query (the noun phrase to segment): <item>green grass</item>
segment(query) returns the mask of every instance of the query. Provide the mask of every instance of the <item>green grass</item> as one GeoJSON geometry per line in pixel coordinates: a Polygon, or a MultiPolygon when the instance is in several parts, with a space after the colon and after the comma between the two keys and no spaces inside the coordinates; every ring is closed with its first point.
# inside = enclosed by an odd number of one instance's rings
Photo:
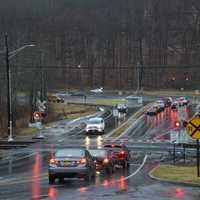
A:
{"type": "Polygon", "coordinates": [[[129,126],[129,124],[125,124],[120,127],[121,128],[116,129],[116,130],[112,135],[112,137],[117,137],[121,135],[129,126]]]}
{"type": "Polygon", "coordinates": [[[187,183],[191,183],[200,184],[200,178],[198,177],[197,176],[197,171],[196,166],[182,166],[176,165],[178,166],[170,165],[160,165],[159,167],[154,170],[153,171],[151,174],[156,177],[159,178],[166,180],[173,181],[183,182],[187,183]]]}
{"type": "MultiPolygon", "coordinates": [[[[97,113],[95,106],[76,105],[72,104],[63,104],[51,103],[50,105],[49,103],[49,108],[50,112],[55,116],[47,123],[45,123],[45,126],[50,126],[55,123],[54,122],[58,120],[67,118],[68,119],[73,119],[89,115],[94,114],[96,111],[97,113]]],[[[36,128],[29,127],[25,127],[17,130],[17,135],[22,136],[31,136],[35,135],[38,131],[38,129],[36,128]]]]}
{"type": "Polygon", "coordinates": [[[50,106],[50,111],[58,114],[62,114],[65,117],[70,118],[79,117],[84,115],[88,115],[89,114],[94,113],[96,112],[96,108],[93,106],[82,105],[72,104],[63,104],[51,103],[50,106]]]}

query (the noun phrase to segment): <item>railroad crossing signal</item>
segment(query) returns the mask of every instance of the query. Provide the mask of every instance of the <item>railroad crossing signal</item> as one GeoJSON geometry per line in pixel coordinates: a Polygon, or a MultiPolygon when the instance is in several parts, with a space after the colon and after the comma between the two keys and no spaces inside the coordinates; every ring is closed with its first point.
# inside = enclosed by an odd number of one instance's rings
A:
{"type": "Polygon", "coordinates": [[[187,122],[186,129],[188,134],[194,139],[200,139],[200,117],[198,116],[193,117],[188,123],[187,122]]]}
{"type": "Polygon", "coordinates": [[[175,123],[175,127],[178,128],[180,128],[181,124],[179,121],[176,121],[175,123]]]}
{"type": "Polygon", "coordinates": [[[33,113],[34,120],[40,120],[41,118],[41,112],[37,112],[37,111],[33,113]]]}

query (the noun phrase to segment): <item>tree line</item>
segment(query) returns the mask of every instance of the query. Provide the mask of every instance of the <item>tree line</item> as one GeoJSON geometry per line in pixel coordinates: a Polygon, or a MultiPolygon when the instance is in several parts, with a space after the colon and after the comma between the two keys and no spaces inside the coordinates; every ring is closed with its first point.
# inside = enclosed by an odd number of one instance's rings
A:
{"type": "MultiPolygon", "coordinates": [[[[143,71],[143,83],[146,83],[146,87],[154,89],[156,83],[148,85],[148,80],[157,79],[157,85],[161,80],[164,87],[173,87],[173,83],[169,85],[170,78],[175,76],[179,83],[185,78],[193,76],[197,79],[198,73],[194,75],[188,67],[181,71],[177,66],[188,65],[199,65],[200,41],[200,2],[196,0],[89,0],[22,0],[18,1],[8,0],[6,1],[0,0],[0,51],[4,49],[4,34],[7,33],[9,37],[9,49],[13,50],[24,44],[36,44],[34,48],[28,49],[22,52],[11,60],[14,105],[17,101],[17,94],[24,92],[29,100],[29,105],[27,105],[28,112],[34,109],[35,102],[37,91],[41,91],[41,99],[45,98],[45,91],[49,89],[64,88],[91,88],[97,86],[101,86],[112,89],[132,89],[136,88],[137,64],[139,63],[147,69],[143,71]],[[149,66],[160,66],[159,69],[148,67],[149,66]],[[174,68],[168,68],[169,65],[174,65],[174,68]]],[[[6,72],[4,55],[0,54],[0,108],[1,116],[6,116],[6,72]]],[[[0,127],[5,127],[6,122],[6,118],[1,117],[0,122],[0,127]]],[[[23,116],[16,114],[16,120],[23,116]]],[[[23,110],[23,106],[18,108],[23,110]]]]}

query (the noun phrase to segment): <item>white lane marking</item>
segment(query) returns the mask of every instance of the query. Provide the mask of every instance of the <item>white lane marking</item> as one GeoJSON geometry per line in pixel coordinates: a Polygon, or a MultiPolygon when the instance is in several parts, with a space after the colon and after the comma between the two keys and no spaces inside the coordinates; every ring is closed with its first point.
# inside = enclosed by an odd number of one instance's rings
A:
{"type": "Polygon", "coordinates": [[[65,139],[62,139],[58,140],[58,142],[63,142],[64,140],[65,139]]]}
{"type": "MultiPolygon", "coordinates": [[[[138,173],[139,173],[139,172],[143,167],[145,164],[148,157],[148,155],[145,155],[145,156],[142,163],[137,169],[135,172],[124,178],[124,180],[127,180],[134,176],[138,173]]],[[[121,180],[118,179],[116,182],[120,182],[121,180]]]]}
{"type": "Polygon", "coordinates": [[[126,180],[134,176],[138,173],[139,173],[139,172],[143,167],[145,164],[148,157],[148,155],[145,155],[144,159],[142,163],[135,172],[124,178],[126,180]]]}

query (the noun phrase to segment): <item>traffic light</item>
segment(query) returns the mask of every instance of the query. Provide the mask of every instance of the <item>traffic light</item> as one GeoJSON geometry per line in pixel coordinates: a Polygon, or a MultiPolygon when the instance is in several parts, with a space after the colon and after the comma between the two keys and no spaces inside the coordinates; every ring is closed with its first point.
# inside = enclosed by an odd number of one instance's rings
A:
{"type": "Polygon", "coordinates": [[[175,124],[175,128],[180,128],[181,124],[180,121],[176,121],[175,124]]]}

